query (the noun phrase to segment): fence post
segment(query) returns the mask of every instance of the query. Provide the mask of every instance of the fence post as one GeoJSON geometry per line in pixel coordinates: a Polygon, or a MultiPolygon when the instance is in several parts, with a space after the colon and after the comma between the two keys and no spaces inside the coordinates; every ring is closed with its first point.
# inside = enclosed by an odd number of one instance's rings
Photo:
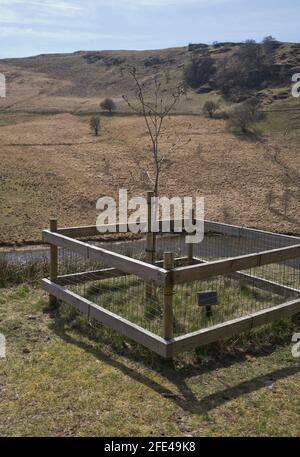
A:
{"type": "MultiPolygon", "coordinates": [[[[167,340],[173,339],[173,296],[174,288],[172,284],[164,287],[164,298],[163,321],[163,337],[167,340]]],[[[164,252],[164,267],[166,270],[170,270],[174,268],[174,253],[170,252],[164,252]]]]}
{"type": "MultiPolygon", "coordinates": [[[[187,243],[187,250],[188,264],[192,265],[194,261],[194,244],[192,243],[187,243]]],[[[195,224],[195,211],[193,208],[191,212],[192,223],[195,224]]]]}
{"type": "MultiPolygon", "coordinates": [[[[58,250],[57,246],[53,245],[50,245],[50,278],[51,282],[57,282],[58,270],[58,250]]],[[[51,218],[50,221],[50,231],[53,232],[57,232],[58,227],[57,220],[56,218],[51,218]]],[[[58,307],[58,302],[57,298],[51,295],[49,297],[49,303],[50,307],[54,309],[58,307]]]]}
{"type": "MultiPolygon", "coordinates": [[[[148,211],[147,214],[147,229],[146,252],[146,262],[150,264],[155,264],[154,241],[154,234],[152,230],[152,197],[154,197],[154,192],[149,191],[147,194],[147,207],[148,211]]],[[[154,295],[154,285],[151,283],[147,283],[145,291],[146,291],[146,306],[151,305],[152,300],[154,295]]],[[[147,313],[147,308],[146,311],[147,313]]]]}
{"type": "Polygon", "coordinates": [[[148,207],[147,220],[148,225],[147,228],[147,242],[146,255],[146,259],[148,263],[154,264],[155,260],[154,245],[154,234],[152,230],[152,199],[154,196],[154,192],[149,191],[148,193],[147,191],[147,209],[148,207]]]}

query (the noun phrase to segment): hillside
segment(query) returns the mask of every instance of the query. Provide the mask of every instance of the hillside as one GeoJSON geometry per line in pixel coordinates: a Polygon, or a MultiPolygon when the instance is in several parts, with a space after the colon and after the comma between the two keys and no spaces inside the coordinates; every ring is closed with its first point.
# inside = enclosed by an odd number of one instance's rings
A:
{"type": "MultiPolygon", "coordinates": [[[[0,242],[7,242],[36,240],[40,239],[42,229],[46,227],[52,214],[57,214],[61,225],[81,225],[95,223],[97,214],[95,207],[96,201],[100,196],[107,195],[118,197],[118,188],[127,188],[134,195],[145,195],[149,185],[142,171],[150,165],[150,155],[147,149],[148,143],[142,119],[131,116],[105,117],[102,122],[102,134],[97,138],[90,133],[88,116],[77,116],[69,114],[54,115],[14,116],[2,118],[7,124],[0,127],[1,156],[0,205],[0,242]]],[[[265,134],[263,140],[256,141],[238,137],[227,130],[226,121],[194,116],[176,116],[168,122],[184,140],[192,140],[178,149],[171,157],[171,167],[162,180],[161,193],[167,195],[191,196],[204,195],[206,199],[206,216],[211,219],[282,232],[299,233],[300,212],[299,205],[300,186],[299,171],[300,167],[299,144],[299,128],[286,134],[270,122],[271,132],[265,134]],[[284,195],[287,190],[291,194],[287,214],[284,209],[284,195]],[[272,190],[273,200],[269,206],[268,197],[272,190]]],[[[166,149],[171,138],[164,140],[162,147],[166,149]]],[[[280,122],[280,129],[283,124],[283,118],[280,122]]]]}
{"type": "MultiPolygon", "coordinates": [[[[237,43],[222,43],[213,45],[189,45],[188,47],[149,51],[81,51],[70,54],[41,55],[27,58],[0,60],[0,71],[7,76],[8,96],[6,100],[1,99],[1,109],[13,111],[97,111],[99,107],[99,99],[109,96],[115,99],[120,111],[126,111],[126,107],[122,99],[122,95],[131,93],[133,86],[128,74],[128,68],[136,67],[140,78],[146,85],[150,84],[155,75],[166,78],[169,84],[179,84],[182,80],[185,69],[194,61],[201,67],[200,81],[188,88],[188,96],[182,100],[177,110],[181,112],[198,113],[207,93],[224,95],[225,89],[220,77],[227,68],[233,68],[235,56],[242,53],[245,45],[237,43]]],[[[252,88],[266,104],[275,103],[287,99],[288,95],[286,88],[290,83],[292,74],[300,70],[300,44],[276,43],[273,50],[266,50],[265,65],[268,70],[262,85],[260,81],[252,88]],[[269,60],[272,53],[272,62],[269,60]]],[[[233,75],[226,75],[227,80],[233,75]]],[[[261,44],[258,49],[263,49],[261,44]]]]}
{"type": "Polygon", "coordinates": [[[155,74],[160,74],[166,71],[177,81],[181,78],[182,68],[186,55],[186,48],[157,51],[134,52],[126,51],[78,52],[73,54],[43,55],[22,59],[12,59],[0,61],[0,71],[8,75],[8,85],[9,97],[1,104],[3,108],[16,110],[37,111],[57,110],[61,111],[86,110],[99,110],[99,99],[109,96],[114,98],[120,108],[124,110],[122,95],[130,92],[133,88],[131,81],[126,72],[128,68],[134,66],[138,69],[140,77],[144,81],[151,80],[155,74]]]}
{"type": "Polygon", "coordinates": [[[125,51],[81,52],[65,55],[45,55],[23,59],[0,60],[0,70],[8,76],[8,97],[0,100],[0,161],[0,244],[40,241],[41,230],[47,226],[50,215],[58,215],[60,225],[94,224],[96,219],[95,202],[102,195],[117,196],[118,188],[127,188],[134,195],[144,195],[149,187],[144,171],[149,165],[149,144],[143,120],[126,114],[126,106],[121,94],[130,94],[133,87],[125,69],[135,64],[140,78],[149,86],[154,76],[160,74],[168,78],[169,83],[174,85],[180,82],[186,67],[195,61],[202,68],[203,62],[210,62],[211,75],[205,71],[207,83],[188,89],[177,109],[177,115],[168,120],[171,134],[162,140],[162,148],[168,149],[179,135],[184,144],[170,158],[171,168],[162,180],[161,193],[172,196],[206,196],[206,218],[281,232],[299,234],[300,211],[299,144],[300,120],[298,99],[292,97],[290,76],[300,65],[300,44],[276,43],[273,54],[275,72],[266,71],[263,64],[260,80],[255,77],[257,87],[240,89],[226,96],[219,77],[220,61],[236,65],[236,56],[242,45],[229,43],[211,46],[194,45],[184,48],[142,52],[125,51]],[[254,94],[260,98],[267,113],[266,118],[257,125],[262,134],[256,138],[237,135],[230,131],[225,119],[207,119],[202,114],[202,104],[209,99],[218,99],[226,110],[244,95],[254,94]],[[93,136],[89,128],[90,112],[99,112],[99,104],[104,96],[112,96],[117,102],[118,111],[116,116],[102,116],[102,128],[100,137],[93,136]]]}

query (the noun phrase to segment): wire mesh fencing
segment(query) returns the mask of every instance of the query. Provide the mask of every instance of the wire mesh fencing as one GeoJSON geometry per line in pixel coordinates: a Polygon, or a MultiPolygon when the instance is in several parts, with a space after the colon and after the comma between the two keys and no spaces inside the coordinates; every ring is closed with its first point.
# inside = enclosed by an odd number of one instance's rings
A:
{"type": "Polygon", "coordinates": [[[175,286],[173,303],[174,315],[174,335],[178,336],[252,314],[284,303],[300,297],[300,258],[295,260],[293,265],[284,263],[272,264],[240,272],[210,278],[203,281],[196,281],[186,284],[175,286]],[[209,291],[215,293],[217,297],[217,303],[212,306],[199,306],[198,301],[198,293],[209,291]]]}
{"type": "MultiPolygon", "coordinates": [[[[174,336],[179,336],[267,309],[298,297],[300,293],[300,258],[297,258],[229,274],[174,286],[173,292],[174,336]],[[198,295],[208,291],[216,293],[217,303],[210,307],[200,306],[198,302],[198,295]]],[[[93,262],[67,249],[59,249],[59,275],[75,275],[74,282],[70,277],[68,289],[98,305],[162,337],[162,328],[164,301],[164,289],[139,277],[116,271],[101,261],[93,262]],[[100,280],[98,276],[98,270],[108,271],[100,280]],[[76,276],[79,272],[81,276],[80,282],[76,276]]],[[[203,242],[193,246],[194,264],[254,253],[293,245],[296,242],[263,234],[257,239],[210,233],[205,237],[203,242]]],[[[164,252],[174,252],[175,267],[190,265],[188,257],[189,248],[184,236],[166,234],[156,236],[156,262],[161,265],[164,252]]],[[[107,250],[136,259],[145,261],[146,243],[145,238],[135,240],[116,242],[103,242],[93,243],[107,250]]]]}
{"type": "MultiPolygon", "coordinates": [[[[208,279],[174,286],[173,292],[174,336],[179,336],[241,317],[278,305],[300,297],[300,257],[221,276],[215,276],[208,279]],[[198,295],[205,292],[215,292],[218,302],[209,308],[198,304],[198,295]]],[[[69,249],[59,247],[58,252],[58,276],[73,275],[68,277],[68,285],[64,287],[100,306],[158,335],[163,336],[164,289],[140,277],[116,271],[104,262],[87,259],[69,249]],[[99,276],[99,270],[103,271],[101,280],[99,276]]],[[[184,234],[155,234],[155,261],[158,266],[163,266],[163,258],[165,251],[174,253],[176,267],[198,264],[288,247],[297,244],[297,239],[278,236],[258,231],[255,236],[235,235],[207,231],[203,241],[192,246],[193,260],[189,259],[191,251],[184,234]]],[[[49,250],[39,249],[22,253],[12,251],[8,254],[0,253],[0,287],[16,283],[26,282],[38,284],[39,279],[49,275],[49,250]]],[[[94,240],[90,244],[137,260],[146,261],[146,236],[119,241],[100,241],[94,240]]]]}
{"type": "Polygon", "coordinates": [[[115,314],[156,334],[162,336],[163,295],[163,289],[154,285],[153,283],[147,283],[138,276],[128,275],[121,276],[117,274],[107,279],[93,281],[89,275],[88,281],[80,284],[75,283],[68,285],[68,289],[77,294],[115,314]]]}

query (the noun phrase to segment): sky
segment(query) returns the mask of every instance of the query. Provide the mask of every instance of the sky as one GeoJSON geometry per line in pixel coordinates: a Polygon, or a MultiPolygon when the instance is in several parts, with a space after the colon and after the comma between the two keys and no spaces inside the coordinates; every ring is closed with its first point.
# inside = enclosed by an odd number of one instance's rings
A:
{"type": "Polygon", "coordinates": [[[300,42],[300,0],[116,0],[0,0],[0,58],[11,57],[21,57],[47,53],[75,52],[79,50],[150,49],[184,46],[190,43],[211,43],[215,41],[243,41],[250,38],[259,41],[267,35],[272,35],[282,41],[300,42]]]}

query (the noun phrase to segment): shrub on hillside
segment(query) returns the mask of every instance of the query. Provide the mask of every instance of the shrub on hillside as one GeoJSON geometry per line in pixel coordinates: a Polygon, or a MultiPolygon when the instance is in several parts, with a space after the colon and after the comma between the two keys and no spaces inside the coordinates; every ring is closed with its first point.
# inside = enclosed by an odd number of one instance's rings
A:
{"type": "Polygon", "coordinates": [[[111,99],[109,98],[107,98],[102,101],[104,102],[101,102],[100,106],[104,111],[108,111],[110,115],[112,112],[116,110],[116,106],[115,102],[111,99]]]}
{"type": "Polygon", "coordinates": [[[257,122],[263,118],[263,114],[260,110],[260,103],[256,100],[252,99],[243,103],[234,108],[229,115],[229,126],[233,129],[241,132],[247,134],[251,132],[251,127],[257,122]]]}
{"type": "Polygon", "coordinates": [[[97,136],[99,135],[101,127],[101,124],[100,117],[96,116],[93,116],[90,120],[90,127],[92,132],[97,136]]]}
{"type": "Polygon", "coordinates": [[[215,102],[211,100],[212,101],[206,101],[203,107],[203,113],[207,116],[211,118],[213,118],[215,114],[219,107],[219,105],[215,102]]]}

